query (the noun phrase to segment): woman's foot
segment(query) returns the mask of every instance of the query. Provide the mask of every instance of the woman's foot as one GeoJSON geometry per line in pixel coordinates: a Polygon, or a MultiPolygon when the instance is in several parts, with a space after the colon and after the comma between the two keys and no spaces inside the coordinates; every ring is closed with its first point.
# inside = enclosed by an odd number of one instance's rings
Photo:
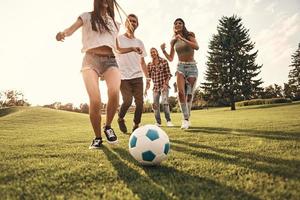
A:
{"type": "Polygon", "coordinates": [[[189,127],[189,121],[187,120],[182,120],[182,124],[181,129],[188,129],[189,127]]]}

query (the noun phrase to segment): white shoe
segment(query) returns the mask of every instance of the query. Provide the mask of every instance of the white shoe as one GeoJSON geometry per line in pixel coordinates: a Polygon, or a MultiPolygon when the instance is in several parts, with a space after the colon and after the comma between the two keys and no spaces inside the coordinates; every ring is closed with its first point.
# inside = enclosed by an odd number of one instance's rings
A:
{"type": "Polygon", "coordinates": [[[161,124],[157,123],[155,123],[156,126],[161,127],[161,124]]]}
{"type": "Polygon", "coordinates": [[[168,121],[167,124],[168,127],[173,127],[174,126],[172,122],[170,121],[168,121]]]}
{"type": "Polygon", "coordinates": [[[182,120],[182,124],[181,129],[188,129],[189,127],[189,121],[187,120],[182,120]]]}

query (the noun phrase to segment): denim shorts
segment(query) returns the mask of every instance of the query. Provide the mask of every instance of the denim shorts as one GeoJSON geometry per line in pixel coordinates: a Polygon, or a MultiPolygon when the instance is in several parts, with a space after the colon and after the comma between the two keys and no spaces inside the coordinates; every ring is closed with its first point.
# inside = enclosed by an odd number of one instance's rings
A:
{"type": "Polygon", "coordinates": [[[175,73],[180,73],[186,78],[192,77],[196,77],[197,79],[198,75],[198,70],[195,62],[179,62],[177,66],[177,72],[175,73]]]}
{"type": "Polygon", "coordinates": [[[118,65],[114,56],[103,56],[91,53],[86,53],[83,59],[81,71],[92,69],[93,70],[97,73],[99,77],[103,77],[103,73],[108,69],[112,67],[114,67],[118,68],[118,65]]]}
{"type": "Polygon", "coordinates": [[[179,62],[177,66],[177,72],[175,73],[179,73],[183,75],[186,80],[185,89],[185,95],[192,95],[196,84],[192,87],[187,80],[187,78],[194,77],[197,79],[198,77],[198,71],[197,67],[196,62],[179,62]]]}

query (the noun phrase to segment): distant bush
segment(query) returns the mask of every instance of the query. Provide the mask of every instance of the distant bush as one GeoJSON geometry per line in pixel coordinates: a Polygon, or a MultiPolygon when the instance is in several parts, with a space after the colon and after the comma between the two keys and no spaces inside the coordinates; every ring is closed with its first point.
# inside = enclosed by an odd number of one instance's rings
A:
{"type": "Polygon", "coordinates": [[[249,100],[238,102],[236,102],[236,106],[242,107],[243,106],[259,105],[268,104],[285,103],[291,103],[292,101],[291,99],[287,98],[272,98],[270,99],[255,99],[249,100]]]}

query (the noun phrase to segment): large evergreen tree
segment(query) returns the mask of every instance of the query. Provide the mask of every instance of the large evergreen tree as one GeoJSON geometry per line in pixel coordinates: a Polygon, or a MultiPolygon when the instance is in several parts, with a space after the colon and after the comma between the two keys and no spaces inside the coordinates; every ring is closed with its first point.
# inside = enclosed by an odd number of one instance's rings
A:
{"type": "Polygon", "coordinates": [[[290,98],[294,100],[300,100],[300,43],[298,44],[298,48],[296,51],[292,56],[292,60],[291,65],[290,64],[291,69],[288,76],[289,78],[288,84],[285,84],[285,95],[290,98]]]}
{"type": "Polygon", "coordinates": [[[231,105],[231,110],[235,110],[235,102],[239,100],[244,100],[254,98],[262,89],[260,86],[262,82],[261,79],[255,79],[260,72],[261,65],[254,64],[258,51],[253,52],[254,47],[254,43],[250,41],[249,30],[244,27],[242,23],[242,19],[234,15],[230,17],[222,17],[217,28],[218,33],[214,35],[209,45],[207,68],[205,75],[206,82],[202,84],[205,92],[209,97],[209,100],[219,105],[231,105]]]}

